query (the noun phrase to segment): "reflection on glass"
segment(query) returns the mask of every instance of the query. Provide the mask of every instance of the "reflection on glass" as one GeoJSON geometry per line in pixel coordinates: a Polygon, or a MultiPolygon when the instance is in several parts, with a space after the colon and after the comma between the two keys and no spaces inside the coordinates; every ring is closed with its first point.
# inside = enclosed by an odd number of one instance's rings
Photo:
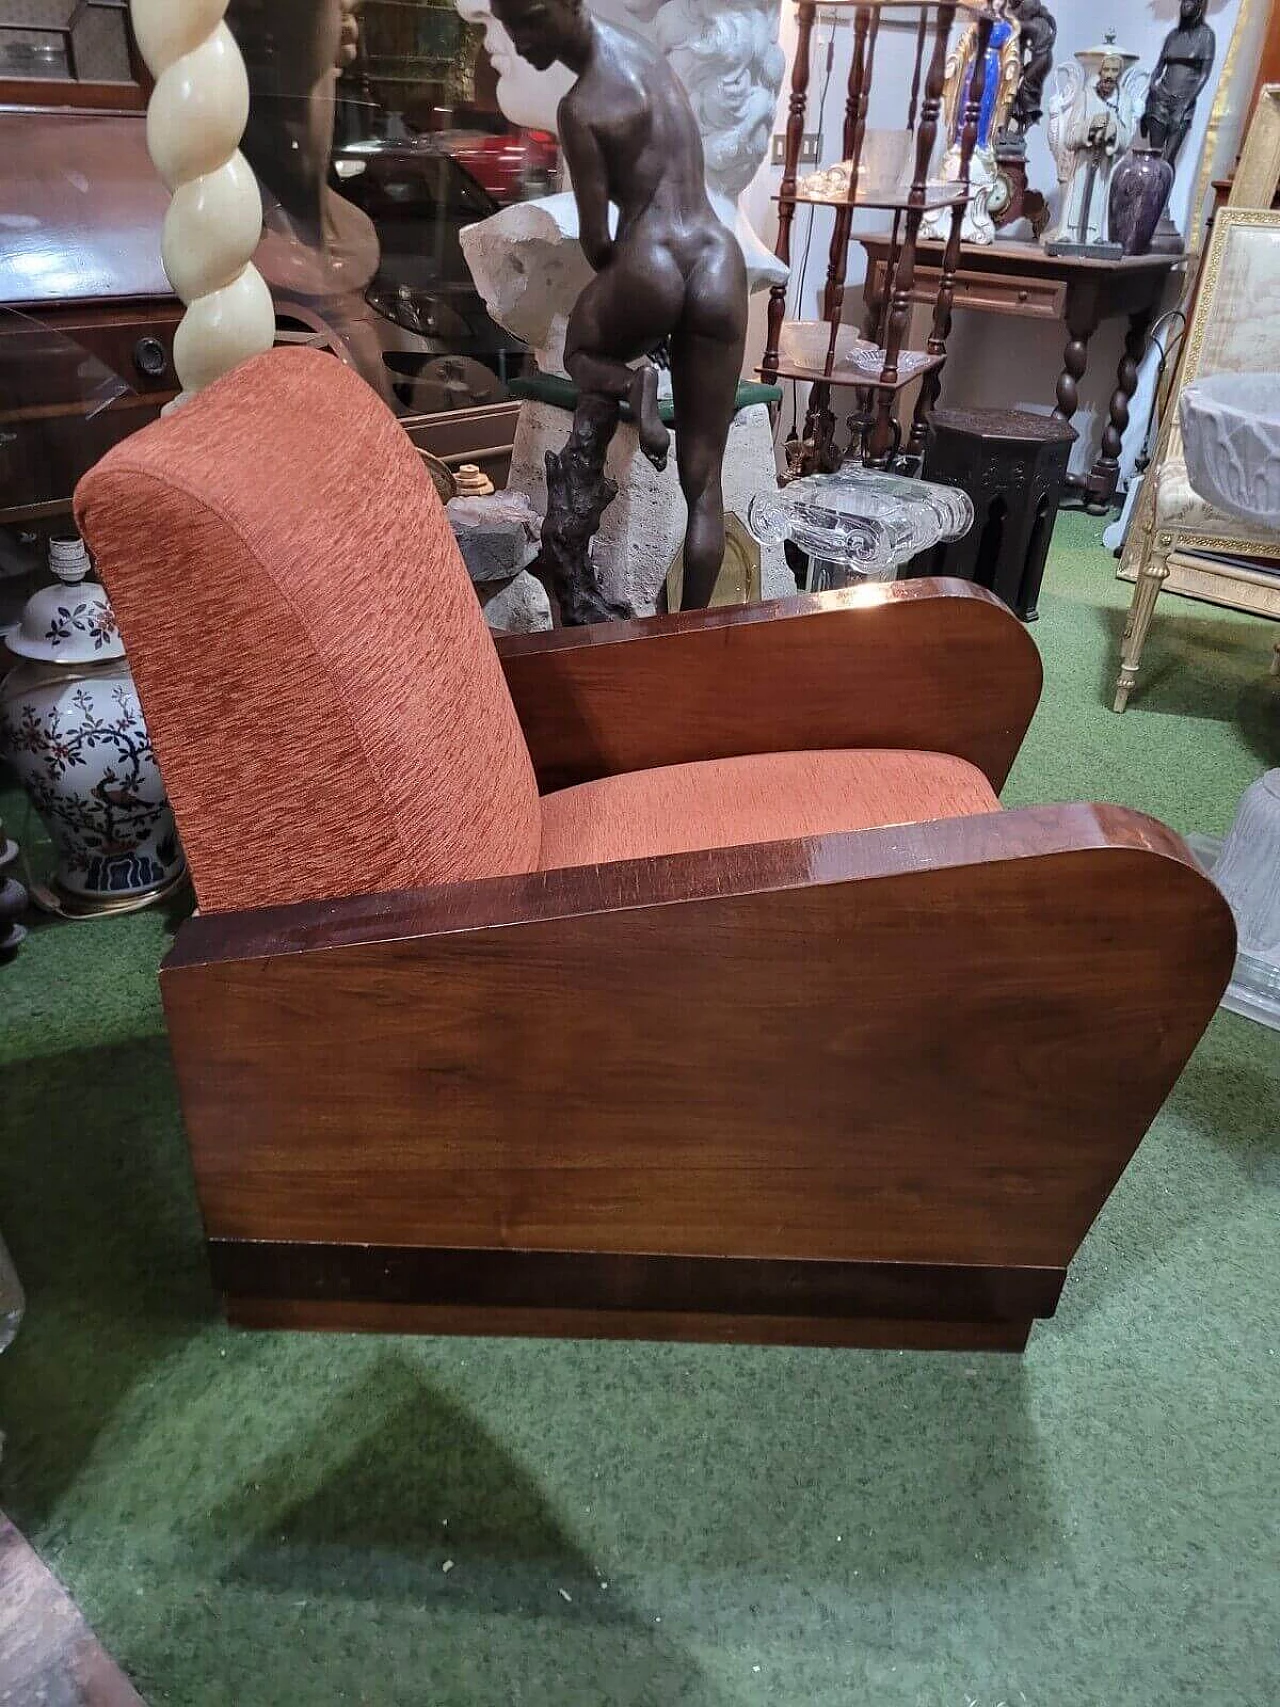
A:
{"type": "Polygon", "coordinates": [[[12,36],[0,37],[0,76],[16,78],[66,79],[70,74],[62,36],[21,30],[12,36]]]}
{"type": "Polygon", "coordinates": [[[344,119],[364,138],[383,124],[388,134],[430,135],[499,205],[544,195],[554,190],[558,174],[558,144],[552,132],[513,125],[503,114],[497,98],[498,74],[486,51],[484,30],[464,19],[450,0],[366,0],[358,15],[353,55],[340,86],[339,135],[344,134],[344,119]],[[367,109],[363,116],[349,110],[360,105],[367,109]]]}
{"type": "Polygon", "coordinates": [[[496,75],[483,49],[483,32],[462,19],[449,0],[232,0],[226,17],[242,49],[250,81],[250,121],[242,145],[263,189],[266,236],[256,262],[272,289],[280,323],[292,335],[340,349],[393,406],[407,413],[431,413],[501,401],[526,362],[525,348],[492,321],[473,283],[458,241],[462,228],[492,216],[502,203],[547,193],[559,174],[555,137],[511,126],[496,106],[496,75]]]}
{"type": "Polygon", "coordinates": [[[52,79],[92,82],[133,82],[126,25],[127,0],[0,0],[0,77],[52,79]]]}

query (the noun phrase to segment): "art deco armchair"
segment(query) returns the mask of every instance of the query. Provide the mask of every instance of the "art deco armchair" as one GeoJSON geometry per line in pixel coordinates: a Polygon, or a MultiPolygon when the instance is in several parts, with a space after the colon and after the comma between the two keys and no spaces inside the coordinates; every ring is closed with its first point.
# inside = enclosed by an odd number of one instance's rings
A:
{"type": "Polygon", "coordinates": [[[986,592],[937,581],[517,638],[495,650],[430,483],[397,424],[364,384],[327,356],[297,350],[259,357],[113,451],[80,485],[77,510],[119,614],[200,900],[161,972],[173,1054],[216,1281],[234,1321],[251,1325],[657,1336],[1014,1349],[1055,1305],[1067,1265],[1208,1023],[1233,961],[1228,909],[1169,830],[1119,807],[1071,806],[1002,812],[997,798],[1040,694],[1040,660],[1023,627],[986,592]]]}

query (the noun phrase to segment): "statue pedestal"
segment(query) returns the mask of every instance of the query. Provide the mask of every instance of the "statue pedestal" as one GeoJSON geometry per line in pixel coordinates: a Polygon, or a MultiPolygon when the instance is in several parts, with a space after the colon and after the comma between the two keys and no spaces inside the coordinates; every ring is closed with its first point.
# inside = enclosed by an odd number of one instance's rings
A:
{"type": "MultiPolygon", "coordinates": [[[[625,419],[619,426],[608,455],[606,471],[620,491],[606,510],[591,552],[605,594],[632,607],[638,615],[654,614],[658,595],[685,534],[687,513],[676,470],[674,447],[667,468],[659,475],[640,450],[635,426],[625,419]]],[[[752,497],[777,485],[777,474],[768,407],[753,403],[734,416],[724,462],[725,508],[745,521],[752,497]]],[[[541,516],[547,509],[545,453],[562,451],[570,430],[571,416],[563,407],[530,398],[521,405],[507,490],[524,493],[541,516]]],[[[796,596],[797,587],[781,545],[762,546],[762,592],[765,600],[796,596]]]]}
{"type": "Polygon", "coordinates": [[[1148,252],[1182,257],[1187,246],[1167,210],[1162,214],[1148,252]]]}
{"type": "Polygon", "coordinates": [[[1124,259],[1124,252],[1119,244],[1103,241],[1084,243],[1067,239],[1048,241],[1044,244],[1045,252],[1050,257],[1063,257],[1087,260],[1118,261],[1124,259]]]}

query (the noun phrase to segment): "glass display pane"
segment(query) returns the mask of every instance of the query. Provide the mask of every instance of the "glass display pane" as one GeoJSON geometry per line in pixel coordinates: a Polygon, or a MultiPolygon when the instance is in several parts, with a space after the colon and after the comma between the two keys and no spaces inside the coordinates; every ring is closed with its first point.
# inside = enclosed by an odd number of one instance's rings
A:
{"type": "Polygon", "coordinates": [[[91,3],[79,13],[72,26],[72,34],[75,74],[80,81],[128,82],[134,80],[129,58],[125,11],[116,5],[91,3]]]}
{"type": "Polygon", "coordinates": [[[0,77],[50,79],[66,79],[70,75],[65,36],[59,32],[22,28],[9,29],[0,27],[0,77]]]}
{"type": "MultiPolygon", "coordinates": [[[[277,343],[309,343],[347,360],[405,422],[414,440],[456,466],[477,461],[499,485],[505,477],[518,402],[511,388],[534,364],[524,344],[493,319],[466,263],[461,233],[516,202],[559,189],[558,143],[552,134],[511,124],[497,103],[498,76],[485,50],[485,32],[446,0],[230,0],[225,18],[244,53],[251,109],[240,148],[257,176],[262,198],[262,235],[252,260],[273,295],[277,343]]],[[[127,6],[110,0],[0,0],[0,72],[24,83],[41,74],[52,89],[47,103],[27,88],[0,101],[0,158],[14,163],[0,220],[0,302],[30,336],[0,334],[8,382],[0,385],[0,525],[43,528],[68,515],[74,483],[109,446],[154,418],[179,388],[172,343],[183,310],[160,263],[169,193],[148,154],[146,112],[109,96],[80,101],[75,81],[132,82],[127,6]]]]}
{"type": "Polygon", "coordinates": [[[226,18],[245,55],[252,111],[242,147],[262,187],[267,237],[257,258],[289,335],[339,346],[391,405],[404,414],[437,413],[505,401],[508,384],[529,363],[523,346],[492,320],[472,280],[459,239],[463,228],[495,215],[503,205],[556,189],[559,151],[554,136],[515,127],[501,113],[482,31],[445,0],[233,0],[226,18]]]}
{"type": "Polygon", "coordinates": [[[0,26],[16,26],[36,30],[64,30],[77,8],[76,0],[0,0],[0,26]]]}
{"type": "Polygon", "coordinates": [[[129,56],[126,0],[0,0],[0,76],[52,78],[77,81],[134,82],[134,75],[129,56]]]}

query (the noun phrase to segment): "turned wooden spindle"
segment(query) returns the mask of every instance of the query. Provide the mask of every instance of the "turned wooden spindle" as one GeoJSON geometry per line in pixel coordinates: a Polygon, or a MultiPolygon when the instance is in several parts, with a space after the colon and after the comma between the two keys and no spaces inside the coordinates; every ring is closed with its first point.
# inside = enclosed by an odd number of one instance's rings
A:
{"type": "Polygon", "coordinates": [[[1117,387],[1111,399],[1108,421],[1103,433],[1100,458],[1095,473],[1112,482],[1111,491],[1118,477],[1123,440],[1130,421],[1130,405],[1138,387],[1141,363],[1146,351],[1147,340],[1154,316],[1154,309],[1148,309],[1131,317],[1117,372],[1117,387]]]}
{"type": "Polygon", "coordinates": [[[1054,418],[1070,422],[1080,408],[1079,384],[1087,371],[1089,344],[1096,322],[1091,311],[1092,306],[1087,299],[1079,307],[1069,303],[1067,325],[1069,340],[1064,351],[1063,368],[1057,383],[1054,418]]]}
{"type": "Polygon", "coordinates": [[[906,210],[904,243],[892,280],[886,282],[886,290],[891,292],[891,304],[886,325],[884,366],[881,373],[879,404],[869,449],[872,462],[883,462],[891,456],[896,436],[895,395],[899,377],[899,362],[910,319],[919,235],[927,205],[929,168],[937,138],[945,88],[948,43],[958,7],[952,0],[939,7],[917,138],[915,174],[906,210]]]}
{"type": "Polygon", "coordinates": [[[850,187],[844,204],[838,207],[830,246],[827,279],[824,294],[824,316],[830,318],[838,308],[847,269],[847,252],[853,212],[858,200],[858,178],[865,135],[879,26],[879,13],[862,6],[856,14],[854,48],[849,78],[842,143],[842,159],[850,162],[850,187]]]}
{"type": "MultiPolygon", "coordinates": [[[[988,6],[977,18],[974,61],[961,133],[960,183],[965,196],[953,206],[949,239],[943,256],[940,281],[927,348],[930,357],[945,357],[952,325],[956,280],[963,248],[963,226],[971,185],[972,159],[978,140],[986,81],[986,58],[997,16],[988,6]]],[[[925,374],[915,409],[908,452],[913,456],[923,454],[930,418],[941,394],[941,368],[925,374]]]]}
{"type": "Polygon", "coordinates": [[[917,119],[923,76],[925,48],[927,44],[929,12],[923,6],[920,11],[917,30],[912,86],[910,92],[907,125],[907,130],[914,131],[917,119]]]}
{"type": "MultiPolygon", "coordinates": [[[[833,375],[841,324],[852,219],[858,197],[858,177],[865,134],[879,25],[879,13],[868,6],[860,7],[855,16],[854,48],[849,75],[842,142],[842,159],[850,161],[850,186],[845,202],[836,208],[823,301],[823,315],[829,324],[829,343],[823,371],[826,376],[833,375]]],[[[819,446],[818,462],[830,461],[829,447],[823,447],[816,436],[820,422],[829,424],[829,432],[834,432],[835,420],[830,408],[830,384],[820,384],[812,389],[804,436],[819,446]]]]}
{"type": "MultiPolygon", "coordinates": [[[[887,329],[887,317],[890,305],[888,283],[895,273],[901,247],[903,214],[900,208],[894,211],[889,253],[880,296],[869,307],[864,336],[883,347],[887,329]]],[[[922,6],[918,20],[912,80],[906,129],[915,133],[924,72],[925,54],[928,38],[929,12],[922,6]]]]}
{"type": "MultiPolygon", "coordinates": [[[[778,233],[775,256],[789,268],[791,259],[791,243],[798,169],[804,131],[810,70],[811,39],[817,12],[817,0],[799,0],[797,15],[797,39],[792,71],[786,132],[784,170],[778,204],[778,233]]],[[[767,339],[761,369],[763,379],[770,384],[776,382],[779,364],[779,347],[789,285],[788,281],[771,286],[767,317],[767,339]]]]}

